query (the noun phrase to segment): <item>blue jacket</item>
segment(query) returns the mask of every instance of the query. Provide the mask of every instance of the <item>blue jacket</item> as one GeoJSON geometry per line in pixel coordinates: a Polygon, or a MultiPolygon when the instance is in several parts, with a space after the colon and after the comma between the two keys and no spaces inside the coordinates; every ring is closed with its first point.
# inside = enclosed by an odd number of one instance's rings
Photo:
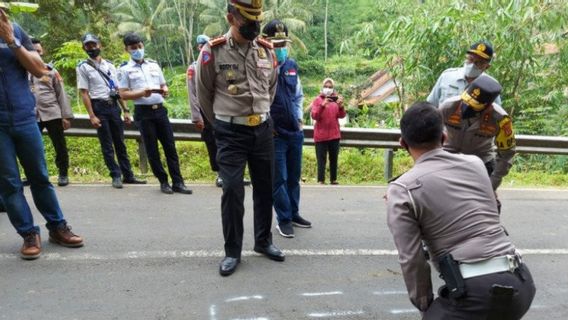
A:
{"type": "MultiPolygon", "coordinates": [[[[36,122],[35,105],[35,99],[30,89],[28,81],[28,74],[25,68],[21,65],[12,51],[2,39],[0,39],[0,126],[15,126],[24,125],[36,122]]],[[[33,46],[27,34],[15,23],[13,23],[14,35],[26,49],[33,50],[33,46]]]]}
{"type": "Polygon", "coordinates": [[[298,74],[298,64],[292,59],[288,59],[279,66],[278,82],[277,89],[274,100],[271,106],[270,113],[274,123],[274,130],[281,136],[285,137],[304,133],[300,128],[300,122],[303,118],[303,93],[302,88],[298,74]]]}

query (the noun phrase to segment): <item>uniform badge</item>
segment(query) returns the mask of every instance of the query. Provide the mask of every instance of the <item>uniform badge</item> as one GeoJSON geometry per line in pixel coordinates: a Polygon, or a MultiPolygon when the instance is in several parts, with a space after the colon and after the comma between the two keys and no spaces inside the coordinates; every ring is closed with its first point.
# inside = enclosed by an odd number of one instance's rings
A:
{"type": "Polygon", "coordinates": [[[206,51],[202,51],[202,65],[207,65],[212,59],[211,55],[210,53],[206,51]]]}
{"type": "Polygon", "coordinates": [[[230,84],[227,89],[229,93],[229,94],[234,95],[236,95],[238,92],[238,87],[236,85],[232,84],[230,84]]]}
{"type": "Polygon", "coordinates": [[[43,75],[40,79],[41,82],[48,83],[50,82],[50,79],[48,75],[43,75]]]}
{"type": "Polygon", "coordinates": [[[236,80],[236,75],[235,71],[231,70],[227,70],[225,73],[225,77],[228,83],[232,83],[233,82],[236,80]]]}
{"type": "Polygon", "coordinates": [[[286,76],[297,76],[297,71],[295,69],[291,69],[286,72],[285,73],[286,76]]]}
{"type": "Polygon", "coordinates": [[[498,150],[508,150],[515,147],[516,143],[511,119],[508,117],[504,117],[499,123],[499,132],[496,137],[495,140],[498,150]]]}
{"type": "Polygon", "coordinates": [[[266,59],[267,57],[266,52],[264,48],[258,48],[257,51],[258,51],[258,55],[260,59],[266,59]]]}

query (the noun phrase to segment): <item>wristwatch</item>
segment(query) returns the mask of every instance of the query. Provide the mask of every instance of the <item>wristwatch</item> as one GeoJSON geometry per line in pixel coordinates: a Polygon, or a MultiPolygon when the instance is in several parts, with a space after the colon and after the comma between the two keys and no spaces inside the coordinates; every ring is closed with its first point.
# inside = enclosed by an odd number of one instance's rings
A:
{"type": "Polygon", "coordinates": [[[18,38],[14,38],[14,39],[11,43],[7,43],[7,46],[11,49],[17,49],[21,47],[21,43],[19,39],[18,38]]]}

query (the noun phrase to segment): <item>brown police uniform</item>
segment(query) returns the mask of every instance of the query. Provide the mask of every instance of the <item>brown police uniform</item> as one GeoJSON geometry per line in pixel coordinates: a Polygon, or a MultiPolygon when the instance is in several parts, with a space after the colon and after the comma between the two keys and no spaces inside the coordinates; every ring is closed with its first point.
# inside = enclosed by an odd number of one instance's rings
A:
{"type": "Polygon", "coordinates": [[[491,179],[492,187],[495,191],[501,183],[503,177],[507,175],[512,165],[514,156],[516,152],[515,147],[515,137],[511,119],[503,108],[495,103],[481,111],[472,117],[464,119],[462,115],[463,111],[461,104],[462,99],[459,96],[450,98],[440,106],[440,111],[443,117],[448,137],[443,147],[449,152],[456,153],[472,154],[478,156],[485,163],[491,179]]]}
{"type": "Polygon", "coordinates": [[[215,136],[218,148],[217,157],[219,168],[219,175],[223,181],[222,215],[226,257],[240,258],[242,247],[244,206],[244,196],[243,177],[245,166],[248,164],[253,186],[255,246],[267,247],[271,242],[272,204],[273,130],[269,115],[270,107],[275,94],[277,79],[277,63],[272,51],[272,44],[265,40],[258,38],[245,44],[235,42],[230,31],[223,36],[210,41],[201,51],[196,68],[196,77],[197,96],[202,110],[207,119],[214,124],[215,136]]]}
{"type": "Polygon", "coordinates": [[[40,78],[38,78],[30,74],[29,79],[30,88],[34,95],[36,100],[36,115],[40,130],[46,128],[49,136],[53,144],[56,154],[56,165],[58,169],[60,178],[68,176],[69,160],[68,151],[64,134],[62,119],[73,119],[73,115],[69,99],[64,89],[63,80],[57,71],[48,65],[49,72],[40,78]]]}
{"type": "Polygon", "coordinates": [[[411,170],[389,184],[387,194],[387,220],[399,253],[399,259],[411,302],[425,315],[424,319],[520,319],[529,308],[535,293],[534,283],[528,269],[523,263],[500,223],[495,196],[488,176],[480,173],[485,171],[484,163],[476,156],[450,153],[438,148],[421,155],[411,170]],[[429,264],[422,250],[422,240],[428,246],[432,263],[437,270],[440,257],[450,254],[460,263],[460,271],[464,279],[466,294],[459,298],[450,298],[446,285],[440,289],[439,296],[434,302],[429,264]]]}

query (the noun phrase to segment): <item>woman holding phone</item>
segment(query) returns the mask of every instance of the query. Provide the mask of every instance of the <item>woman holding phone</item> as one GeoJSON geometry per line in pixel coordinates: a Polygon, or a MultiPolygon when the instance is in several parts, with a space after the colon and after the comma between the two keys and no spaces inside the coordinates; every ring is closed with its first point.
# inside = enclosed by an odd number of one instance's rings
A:
{"type": "Polygon", "coordinates": [[[311,118],[315,120],[314,131],[314,139],[316,151],[317,163],[317,175],[318,183],[325,184],[326,161],[329,155],[330,171],[330,180],[331,184],[338,184],[337,179],[337,168],[340,140],[340,129],[338,119],[346,117],[346,113],[343,104],[344,98],[336,92],[334,79],[326,78],[323,82],[323,86],[319,96],[312,102],[311,111],[311,118]]]}

